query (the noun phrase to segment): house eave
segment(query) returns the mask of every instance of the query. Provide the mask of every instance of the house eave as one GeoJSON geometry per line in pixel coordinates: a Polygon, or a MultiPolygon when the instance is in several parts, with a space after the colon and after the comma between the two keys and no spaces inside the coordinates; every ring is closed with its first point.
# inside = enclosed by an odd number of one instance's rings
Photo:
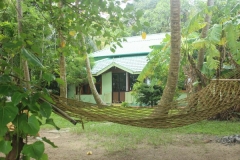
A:
{"type": "Polygon", "coordinates": [[[92,56],[92,57],[97,58],[106,58],[119,57],[130,56],[141,55],[145,55],[150,54],[148,53],[152,51],[147,51],[149,52],[141,52],[131,53],[117,54],[111,53],[113,54],[107,55],[95,55],[97,56],[93,55],[92,56]]]}
{"type": "Polygon", "coordinates": [[[129,69],[114,62],[112,63],[103,69],[98,72],[94,74],[91,75],[95,76],[98,76],[102,74],[108,70],[113,67],[116,67],[125,71],[131,74],[139,74],[140,72],[139,71],[135,72],[134,71],[129,69]]]}

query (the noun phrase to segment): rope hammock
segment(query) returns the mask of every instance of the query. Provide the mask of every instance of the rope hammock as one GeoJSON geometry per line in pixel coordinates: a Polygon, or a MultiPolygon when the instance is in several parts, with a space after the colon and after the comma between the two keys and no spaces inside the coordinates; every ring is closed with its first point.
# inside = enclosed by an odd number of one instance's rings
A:
{"type": "Polygon", "coordinates": [[[52,98],[55,103],[54,106],[63,111],[68,115],[75,118],[81,119],[81,121],[92,121],[103,122],[107,121],[121,124],[141,127],[150,128],[170,128],[179,127],[197,122],[214,116],[218,113],[222,112],[228,109],[236,106],[240,104],[240,79],[236,79],[240,77],[240,72],[236,71],[226,76],[231,78],[229,79],[219,79],[211,80],[209,84],[201,90],[183,99],[175,101],[166,106],[156,106],[152,108],[144,107],[129,107],[123,108],[111,106],[98,106],[95,104],[64,98],[52,94],[52,98]],[[164,108],[164,112],[160,112],[162,108],[164,108]]]}

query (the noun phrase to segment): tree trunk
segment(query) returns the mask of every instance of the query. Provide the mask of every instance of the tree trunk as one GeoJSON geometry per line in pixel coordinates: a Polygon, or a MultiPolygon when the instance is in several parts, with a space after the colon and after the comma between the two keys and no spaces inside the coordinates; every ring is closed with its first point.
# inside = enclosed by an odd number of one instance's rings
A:
{"type": "MultiPolygon", "coordinates": [[[[87,74],[90,88],[95,100],[98,105],[106,105],[106,103],[102,100],[97,91],[95,86],[91,72],[90,60],[89,59],[87,52],[85,55],[86,55],[86,61],[85,59],[87,74]]],[[[94,51],[97,51],[97,48],[92,39],[89,38],[90,44],[92,48],[93,46],[94,51]]]]}
{"type": "MultiPolygon", "coordinates": [[[[198,53],[198,54],[197,68],[200,72],[203,66],[204,60],[204,55],[206,51],[206,48],[204,47],[200,49],[198,53]]],[[[209,30],[211,20],[211,16],[210,14],[206,14],[205,19],[206,25],[202,30],[201,34],[201,38],[206,38],[208,30],[209,30]]],[[[201,81],[201,77],[198,76],[198,81],[202,83],[199,83],[197,89],[196,87],[195,91],[200,90],[201,90],[201,88],[205,85],[204,82],[201,81]]],[[[208,0],[207,2],[207,6],[213,6],[214,4],[214,0],[208,0]]]]}
{"type": "Polygon", "coordinates": [[[80,102],[81,98],[81,87],[82,86],[78,85],[78,99],[80,102]]]}
{"type": "Polygon", "coordinates": [[[5,136],[5,140],[9,140],[7,141],[11,140],[12,142],[12,149],[6,156],[6,160],[20,160],[20,154],[22,150],[24,145],[23,138],[17,136],[16,134],[12,136],[12,139],[10,139],[10,133],[9,133],[5,136]]]}
{"type": "MultiPolygon", "coordinates": [[[[23,138],[19,137],[15,132],[15,134],[11,136],[10,133],[7,133],[5,136],[5,140],[7,140],[11,141],[12,149],[6,156],[6,160],[19,160],[20,158],[20,154],[24,145],[23,138]]],[[[18,30],[18,35],[19,37],[22,32],[22,9],[21,0],[16,0],[17,12],[18,30]]],[[[28,64],[26,60],[21,61],[21,59],[20,57],[20,62],[22,62],[23,65],[24,77],[25,82],[26,80],[25,87],[28,89],[30,89],[30,77],[29,73],[28,64]]]]}
{"type": "Polygon", "coordinates": [[[106,104],[101,98],[98,93],[94,83],[91,71],[91,68],[89,58],[87,53],[85,52],[84,54],[86,58],[85,61],[87,73],[88,80],[91,91],[95,100],[98,106],[99,105],[106,105],[106,104]]]}
{"type": "MultiPolygon", "coordinates": [[[[16,1],[17,5],[16,3],[17,7],[17,14],[18,30],[18,35],[19,37],[22,32],[22,17],[23,19],[22,10],[21,1],[23,0],[18,0],[16,1]]],[[[30,77],[29,73],[28,62],[25,60],[22,61],[23,66],[24,76],[24,80],[26,81],[25,86],[28,89],[30,89],[30,77]]]]}
{"type": "MultiPolygon", "coordinates": [[[[86,45],[84,36],[81,32],[80,30],[80,44],[82,47],[83,48],[82,53],[85,57],[85,61],[87,74],[88,81],[90,88],[90,89],[97,104],[97,105],[101,106],[102,105],[106,105],[106,104],[101,98],[98,93],[94,83],[91,71],[91,68],[89,59],[86,49],[86,45]]],[[[75,1],[77,6],[78,8],[79,0],[78,0],[75,1]]],[[[95,45],[93,44],[90,45],[95,45]]],[[[92,43],[92,41],[90,42],[92,43]]],[[[94,49],[96,49],[95,47],[94,49]]]]}
{"type": "Polygon", "coordinates": [[[173,101],[174,96],[177,85],[178,79],[178,75],[180,63],[180,56],[181,42],[181,38],[180,19],[180,0],[172,0],[170,1],[171,21],[171,49],[170,62],[168,75],[166,87],[164,89],[162,97],[160,101],[159,102],[159,107],[156,111],[155,113],[157,116],[160,112],[161,114],[166,113],[167,115],[167,110],[166,106],[173,101]]]}
{"type": "Polygon", "coordinates": [[[30,90],[31,89],[30,82],[30,76],[29,72],[28,63],[26,60],[23,60],[23,64],[24,76],[24,80],[26,81],[25,86],[27,90],[30,90]]]}
{"type": "MultiPolygon", "coordinates": [[[[211,16],[210,14],[206,14],[205,19],[206,25],[202,30],[201,34],[201,38],[206,38],[208,30],[209,30],[209,28],[211,20],[211,16]]],[[[203,48],[201,48],[198,53],[198,58],[197,69],[201,70],[203,66],[204,60],[205,47],[203,48]]],[[[208,6],[213,6],[214,4],[214,0],[208,0],[207,3],[208,6]]]]}
{"type": "MultiPolygon", "coordinates": [[[[66,65],[64,53],[61,50],[59,57],[60,74],[60,79],[62,79],[64,83],[62,84],[60,84],[60,97],[68,98],[67,97],[67,87],[66,72],[66,65]]],[[[65,46],[65,42],[63,38],[63,36],[60,28],[58,31],[58,36],[60,40],[60,48],[64,48],[65,46]]],[[[61,10],[62,6],[61,0],[58,4],[59,10],[60,8],[61,10]]],[[[60,15],[60,20],[62,17],[62,15],[60,15]]]]}
{"type": "Polygon", "coordinates": [[[60,97],[68,98],[67,97],[67,87],[66,72],[66,66],[65,57],[63,53],[60,53],[60,64],[59,62],[60,68],[60,77],[63,81],[65,83],[61,84],[60,85],[60,97]]]}

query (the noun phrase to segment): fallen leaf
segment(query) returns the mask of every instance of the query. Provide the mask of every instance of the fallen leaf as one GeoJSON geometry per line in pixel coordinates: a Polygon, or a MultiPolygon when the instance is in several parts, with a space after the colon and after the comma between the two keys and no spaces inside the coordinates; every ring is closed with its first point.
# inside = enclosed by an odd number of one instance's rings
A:
{"type": "Polygon", "coordinates": [[[92,151],[88,151],[87,154],[88,155],[92,155],[92,151]]]}

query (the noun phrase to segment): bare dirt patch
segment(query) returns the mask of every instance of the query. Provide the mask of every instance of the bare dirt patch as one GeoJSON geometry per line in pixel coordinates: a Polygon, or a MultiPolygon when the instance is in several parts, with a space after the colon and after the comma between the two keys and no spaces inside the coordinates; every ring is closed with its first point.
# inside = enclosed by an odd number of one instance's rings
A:
{"type": "MultiPolygon", "coordinates": [[[[59,148],[54,148],[47,144],[44,146],[46,147],[45,151],[48,155],[50,160],[57,160],[61,159],[72,160],[154,160],[219,160],[240,160],[240,144],[232,145],[225,145],[218,143],[216,143],[214,137],[205,136],[201,135],[188,135],[180,136],[176,135],[174,142],[158,146],[154,146],[146,144],[139,144],[133,148],[129,149],[125,149],[113,152],[108,152],[103,144],[105,139],[99,135],[73,134],[66,129],[61,131],[47,130],[43,130],[39,133],[42,137],[46,137],[55,143],[59,148]],[[93,154],[89,155],[87,154],[90,150],[93,154]],[[93,136],[95,138],[88,138],[93,136]]],[[[36,139],[30,138],[29,141],[33,141],[36,139]]]]}

